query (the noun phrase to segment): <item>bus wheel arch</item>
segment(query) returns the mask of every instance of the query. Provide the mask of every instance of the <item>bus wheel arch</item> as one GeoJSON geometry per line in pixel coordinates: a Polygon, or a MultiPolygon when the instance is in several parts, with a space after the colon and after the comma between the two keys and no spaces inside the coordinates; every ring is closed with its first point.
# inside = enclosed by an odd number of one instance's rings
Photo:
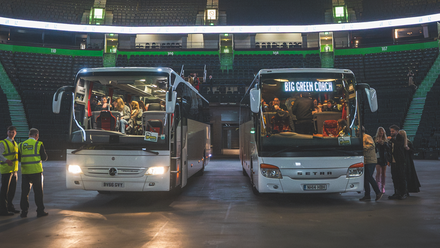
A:
{"type": "Polygon", "coordinates": [[[254,182],[254,176],[255,170],[254,172],[253,162],[251,158],[250,164],[251,162],[250,167],[250,180],[253,194],[257,196],[261,195],[260,194],[260,193],[256,187],[255,183],[254,182]]]}

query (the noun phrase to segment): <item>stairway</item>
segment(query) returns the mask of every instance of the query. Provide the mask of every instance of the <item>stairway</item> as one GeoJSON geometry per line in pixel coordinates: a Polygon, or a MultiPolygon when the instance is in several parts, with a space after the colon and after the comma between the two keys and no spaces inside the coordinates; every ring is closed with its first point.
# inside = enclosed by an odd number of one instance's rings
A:
{"type": "Polygon", "coordinates": [[[10,80],[2,64],[0,62],[0,82],[1,82],[0,86],[7,98],[8,106],[9,104],[9,109],[10,117],[12,125],[16,127],[17,131],[16,140],[19,142],[24,140],[28,138],[29,129],[23,105],[21,101],[21,98],[14,86],[10,80]]]}
{"type": "Polygon", "coordinates": [[[105,53],[103,59],[103,66],[106,67],[115,67],[116,65],[117,54],[115,53],[105,53]]]}
{"type": "Polygon", "coordinates": [[[407,113],[406,119],[405,119],[403,128],[407,133],[408,139],[413,140],[416,134],[420,121],[425,104],[426,96],[435,82],[440,73],[440,56],[438,56],[436,60],[433,64],[426,76],[423,80],[413,97],[411,104],[407,113]]]}
{"type": "Polygon", "coordinates": [[[231,53],[222,53],[218,56],[220,56],[220,60],[221,70],[225,70],[228,71],[233,69],[233,54],[231,53]]]}
{"type": "Polygon", "coordinates": [[[324,68],[334,68],[334,53],[332,52],[321,52],[321,67],[324,68]]]}

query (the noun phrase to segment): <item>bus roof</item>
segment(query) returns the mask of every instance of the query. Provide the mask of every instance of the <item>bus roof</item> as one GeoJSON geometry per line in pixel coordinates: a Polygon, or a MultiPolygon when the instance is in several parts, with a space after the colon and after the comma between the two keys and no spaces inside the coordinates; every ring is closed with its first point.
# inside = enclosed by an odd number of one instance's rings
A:
{"type": "Polygon", "coordinates": [[[324,68],[279,68],[277,69],[261,69],[259,72],[259,74],[282,73],[346,73],[353,74],[352,70],[346,69],[324,68]]]}

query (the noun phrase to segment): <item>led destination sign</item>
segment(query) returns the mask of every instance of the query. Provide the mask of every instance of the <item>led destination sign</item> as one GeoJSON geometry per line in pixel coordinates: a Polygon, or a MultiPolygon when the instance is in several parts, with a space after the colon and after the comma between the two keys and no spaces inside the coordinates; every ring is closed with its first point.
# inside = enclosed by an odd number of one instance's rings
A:
{"type": "Polygon", "coordinates": [[[304,81],[306,82],[284,82],[284,88],[285,92],[333,92],[334,86],[333,87],[333,82],[310,82],[304,81]]]}

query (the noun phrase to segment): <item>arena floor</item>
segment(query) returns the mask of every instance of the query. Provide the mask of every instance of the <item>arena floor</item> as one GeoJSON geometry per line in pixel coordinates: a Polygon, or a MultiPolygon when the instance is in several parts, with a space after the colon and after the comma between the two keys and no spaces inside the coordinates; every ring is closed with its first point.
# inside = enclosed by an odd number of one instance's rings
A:
{"type": "MultiPolygon", "coordinates": [[[[9,217],[0,217],[0,241],[1,247],[190,247],[374,247],[437,247],[440,242],[440,165],[439,161],[418,160],[415,164],[422,185],[421,193],[415,194],[403,201],[387,200],[388,193],[392,192],[392,182],[389,174],[386,188],[386,196],[378,202],[362,202],[358,200],[362,195],[355,193],[346,194],[292,195],[265,195],[255,196],[252,192],[248,178],[243,176],[240,163],[236,158],[213,160],[206,168],[205,174],[201,177],[192,178],[187,186],[180,195],[159,193],[102,194],[95,192],[65,189],[65,168],[63,162],[44,162],[45,173],[45,205],[49,216],[36,219],[35,204],[31,195],[31,206],[28,217],[23,219],[16,215],[9,217]]],[[[19,208],[19,197],[21,190],[19,186],[14,203],[19,208]]]]}

